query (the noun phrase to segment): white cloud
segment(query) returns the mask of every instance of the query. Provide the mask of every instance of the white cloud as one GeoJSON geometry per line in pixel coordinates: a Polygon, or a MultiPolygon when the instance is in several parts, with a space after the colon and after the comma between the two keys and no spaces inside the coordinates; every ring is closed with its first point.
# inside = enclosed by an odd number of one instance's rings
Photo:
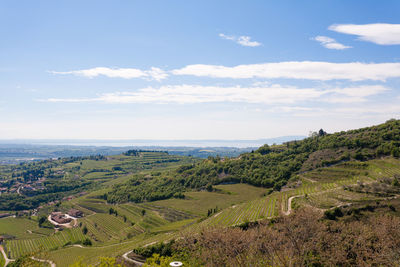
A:
{"type": "Polygon", "coordinates": [[[320,42],[320,44],[326,48],[330,49],[341,50],[352,48],[351,46],[347,46],[337,42],[335,39],[325,36],[317,36],[311,39],[320,42]]]}
{"type": "Polygon", "coordinates": [[[336,32],[358,36],[360,40],[371,42],[381,45],[400,45],[400,24],[393,24],[377,23],[375,24],[365,24],[361,25],[351,24],[340,24],[330,25],[329,29],[336,32]]]}
{"type": "Polygon", "coordinates": [[[252,78],[265,78],[269,79],[280,78],[299,79],[322,80],[330,80],[339,79],[356,81],[369,80],[379,80],[383,81],[390,78],[400,77],[400,63],[363,63],[359,62],[343,63],[336,63],[312,61],[290,61],[288,62],[266,63],[258,64],[238,65],[233,67],[229,67],[218,65],[209,65],[201,64],[189,65],[182,68],[170,71],[175,75],[190,75],[202,77],[225,78],[241,79],[252,78]]]}
{"type": "Polygon", "coordinates": [[[388,91],[389,89],[383,86],[379,85],[370,85],[366,86],[351,87],[341,88],[335,88],[328,91],[344,95],[350,97],[361,97],[361,98],[370,96],[382,93],[388,91]]]}
{"type": "Polygon", "coordinates": [[[250,47],[256,47],[261,45],[262,44],[256,41],[251,41],[251,37],[247,36],[238,36],[240,37],[226,35],[222,33],[219,34],[219,35],[222,39],[229,40],[233,41],[240,45],[250,47]]]}
{"type": "Polygon", "coordinates": [[[226,102],[270,104],[290,104],[309,101],[318,101],[340,103],[346,103],[363,102],[367,100],[366,97],[381,93],[389,89],[382,86],[366,86],[360,87],[338,88],[324,90],[313,88],[300,88],[291,86],[271,85],[268,87],[242,87],[238,86],[234,87],[204,86],[198,85],[171,85],[158,88],[149,87],[133,92],[120,92],[103,94],[93,98],[67,98],[65,99],[51,98],[44,101],[51,102],[93,102],[116,103],[173,103],[184,104],[207,103],[226,102]]]}
{"type": "Polygon", "coordinates": [[[68,74],[87,77],[92,78],[99,76],[104,76],[112,78],[120,78],[127,79],[138,78],[153,79],[159,81],[166,78],[168,75],[162,69],[153,67],[149,70],[143,70],[132,68],[117,68],[98,67],[94,68],[81,70],[68,71],[64,72],[50,71],[54,74],[59,74],[68,75],[68,74]]]}

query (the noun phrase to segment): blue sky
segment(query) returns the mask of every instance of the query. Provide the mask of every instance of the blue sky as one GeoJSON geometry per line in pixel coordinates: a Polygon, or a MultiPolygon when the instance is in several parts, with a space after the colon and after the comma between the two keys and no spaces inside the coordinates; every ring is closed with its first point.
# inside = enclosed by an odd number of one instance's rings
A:
{"type": "Polygon", "coordinates": [[[142,139],[253,139],[289,135],[307,135],[309,131],[321,128],[331,132],[372,125],[400,116],[400,38],[399,1],[216,1],[2,1],[0,7],[0,139],[37,138],[142,139]]]}

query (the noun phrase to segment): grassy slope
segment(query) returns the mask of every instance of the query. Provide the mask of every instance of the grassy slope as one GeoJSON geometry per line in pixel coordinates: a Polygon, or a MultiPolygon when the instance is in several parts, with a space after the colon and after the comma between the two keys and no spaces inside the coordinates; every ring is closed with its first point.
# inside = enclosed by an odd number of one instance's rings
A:
{"type": "Polygon", "coordinates": [[[49,235],[54,232],[54,230],[45,228],[39,228],[37,221],[24,218],[17,218],[9,217],[0,219],[0,235],[5,234],[14,236],[18,239],[22,239],[35,238],[40,237],[45,235],[49,235]],[[29,234],[28,230],[33,232],[29,234]]]}
{"type": "MultiPolygon", "coordinates": [[[[312,152],[304,164],[307,165],[298,176],[293,176],[287,187],[280,192],[275,192],[265,197],[261,197],[264,189],[241,184],[215,186],[234,194],[224,194],[212,192],[187,192],[188,199],[173,199],[141,204],[126,204],[109,207],[117,207],[119,214],[124,215],[145,233],[141,234],[139,230],[134,237],[128,239],[126,229],[133,229],[133,225],[121,228],[121,217],[117,217],[106,213],[109,205],[101,201],[90,199],[86,197],[76,200],[68,205],[81,205],[93,210],[90,216],[103,216],[102,220],[98,220],[98,224],[108,219],[117,220],[120,224],[117,228],[116,221],[106,228],[107,222],[98,231],[103,233],[105,239],[91,248],[67,248],[51,252],[50,256],[59,266],[64,266],[80,256],[84,256],[87,262],[96,263],[98,255],[111,256],[119,255],[137,246],[150,243],[155,240],[159,241],[168,238],[172,238],[185,227],[186,231],[197,231],[199,227],[219,225],[233,225],[242,223],[246,221],[253,221],[278,215],[288,210],[288,198],[295,196],[294,205],[310,205],[320,209],[325,209],[351,202],[358,206],[373,201],[388,201],[375,195],[351,192],[343,190],[342,186],[354,184],[358,181],[369,183],[384,177],[400,173],[400,160],[391,158],[367,160],[367,164],[357,161],[353,161],[336,164],[336,160],[341,158],[341,153],[348,153],[349,149],[336,148],[331,151],[320,151],[312,152]],[[204,216],[209,208],[214,208],[217,204],[219,208],[228,207],[198,223],[193,219],[188,218],[169,222],[161,212],[155,208],[162,207],[178,210],[182,210],[204,216]],[[139,215],[142,208],[146,209],[147,221],[139,215]],[[166,231],[171,231],[171,233],[159,234],[166,231]],[[334,164],[328,167],[320,167],[334,164]],[[104,241],[108,244],[104,247],[104,241]]],[[[381,131],[379,127],[373,127],[366,130],[356,130],[341,135],[350,140],[355,140],[354,136],[365,138],[370,138],[369,134],[381,131]]],[[[364,157],[376,155],[374,151],[364,149],[361,153],[364,157]]],[[[350,153],[358,153],[357,149],[351,148],[350,153]]],[[[325,139],[321,138],[318,142],[323,143],[325,139]]],[[[325,140],[331,141],[332,136],[325,140]]],[[[279,148],[285,150],[284,145],[279,148]]],[[[95,230],[88,229],[95,234],[95,230]]]]}
{"type": "Polygon", "coordinates": [[[1,252],[0,255],[0,267],[3,267],[5,263],[5,260],[1,252]]]}
{"type": "Polygon", "coordinates": [[[152,202],[151,205],[168,207],[199,215],[206,215],[208,209],[212,209],[216,207],[219,209],[223,209],[236,204],[261,197],[266,191],[266,189],[244,184],[234,184],[230,185],[219,185],[214,187],[223,191],[222,193],[216,192],[208,192],[204,191],[200,192],[189,192],[185,193],[185,199],[170,199],[152,202]]]}
{"type": "MultiPolygon", "coordinates": [[[[320,208],[328,208],[339,205],[346,201],[351,201],[358,205],[384,199],[370,195],[344,191],[342,185],[354,184],[358,181],[372,182],[385,175],[400,173],[400,160],[392,158],[386,158],[368,161],[367,164],[358,162],[344,163],[329,167],[324,167],[302,174],[303,183],[299,186],[285,189],[285,191],[274,193],[265,197],[260,197],[260,195],[252,196],[246,202],[229,207],[199,223],[194,219],[183,220],[165,224],[158,226],[154,225],[148,229],[147,233],[139,234],[127,240],[109,241],[107,245],[100,243],[90,248],[79,248],[75,247],[65,248],[50,252],[49,257],[60,266],[66,266],[81,257],[88,263],[96,263],[99,256],[118,256],[136,247],[158,241],[178,237],[181,231],[197,231],[202,227],[221,225],[226,226],[275,216],[287,210],[287,199],[291,196],[301,196],[296,198],[294,206],[301,204],[311,205],[320,208]]],[[[224,185],[218,187],[226,191],[236,192],[240,195],[249,197],[251,186],[240,184],[235,185],[224,185]]],[[[143,205],[125,204],[120,206],[122,211],[130,207],[132,211],[131,219],[141,217],[137,214],[143,205]]],[[[200,192],[204,194],[204,199],[217,193],[200,192]]],[[[216,194],[221,196],[220,202],[227,196],[232,196],[227,194],[216,194]]],[[[116,217],[114,215],[103,214],[102,216],[116,217]]],[[[177,203],[171,203],[176,208],[177,203]]],[[[153,202],[145,205],[154,205],[153,202]]],[[[117,231],[116,227],[113,231],[117,231]]]]}

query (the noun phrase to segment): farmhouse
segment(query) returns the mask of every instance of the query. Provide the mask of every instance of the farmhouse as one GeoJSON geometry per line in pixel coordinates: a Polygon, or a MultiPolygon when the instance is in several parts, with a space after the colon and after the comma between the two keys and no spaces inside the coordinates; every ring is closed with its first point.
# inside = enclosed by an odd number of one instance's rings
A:
{"type": "Polygon", "coordinates": [[[60,224],[65,224],[71,222],[72,219],[71,218],[67,218],[65,215],[60,212],[52,212],[51,215],[51,219],[56,222],[60,224]]]}
{"type": "Polygon", "coordinates": [[[83,217],[83,212],[79,210],[75,209],[71,209],[68,211],[68,215],[69,215],[76,218],[83,217]]]}

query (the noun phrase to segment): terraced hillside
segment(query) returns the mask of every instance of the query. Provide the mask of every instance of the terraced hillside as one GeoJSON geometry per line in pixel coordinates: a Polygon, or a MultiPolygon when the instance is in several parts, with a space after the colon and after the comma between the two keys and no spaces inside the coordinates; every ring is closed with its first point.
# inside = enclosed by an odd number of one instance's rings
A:
{"type": "MultiPolygon", "coordinates": [[[[251,223],[291,214],[297,207],[310,207],[332,218],[338,217],[337,208],[348,209],[348,213],[386,207],[400,195],[400,161],[397,154],[400,142],[400,121],[391,120],[382,125],[329,135],[322,131],[303,141],[295,141],[276,146],[264,146],[257,150],[234,159],[211,158],[197,163],[169,165],[164,170],[150,167],[164,162],[159,156],[134,152],[130,155],[122,155],[100,160],[88,159],[86,163],[74,162],[65,162],[69,169],[81,170],[86,180],[97,180],[99,186],[88,192],[63,201],[54,206],[45,206],[42,211],[78,209],[84,212],[85,216],[78,219],[77,227],[58,233],[36,238],[29,238],[24,231],[14,232],[18,239],[6,241],[6,248],[11,257],[16,257],[33,252],[34,244],[40,245],[42,250],[49,251],[49,258],[59,266],[68,266],[73,258],[83,257],[86,263],[96,264],[99,256],[120,256],[139,246],[174,239],[179,239],[182,233],[194,235],[202,229],[212,227],[246,227],[251,223]],[[140,166],[146,166],[145,162],[152,162],[148,170],[144,168],[138,173],[130,174],[124,163],[126,157],[134,157],[140,166]],[[93,244],[79,247],[70,244],[87,241],[93,244]],[[108,160],[122,162],[110,165],[108,160]],[[62,236],[69,231],[76,235],[62,236]],[[117,177],[106,180],[112,173],[117,177]],[[101,171],[96,164],[104,164],[101,171]],[[84,172],[89,169],[94,170],[92,174],[84,172]]],[[[391,207],[392,212],[396,212],[396,207],[391,207]]]]}
{"type": "Polygon", "coordinates": [[[60,232],[53,235],[38,238],[28,239],[11,240],[6,242],[6,249],[8,254],[11,258],[15,259],[24,255],[28,255],[42,251],[46,251],[53,250],[72,244],[81,243],[84,241],[85,237],[80,229],[77,228],[73,229],[66,229],[60,232]]]}
{"type": "MultiPolygon", "coordinates": [[[[178,202],[185,201],[191,203],[191,199],[184,200],[176,199],[176,203],[166,200],[141,204],[130,203],[119,205],[108,204],[103,201],[84,197],[77,199],[74,203],[91,203],[91,208],[99,212],[93,212],[79,221],[89,229],[88,236],[98,244],[91,248],[61,248],[50,253],[50,258],[60,266],[69,266],[67,259],[71,260],[71,255],[66,258],[60,255],[73,252],[74,257],[87,256],[87,262],[96,263],[96,251],[109,256],[116,256],[142,244],[146,244],[167,239],[178,238],[183,228],[185,232],[196,232],[205,227],[226,226],[239,225],[245,222],[250,222],[269,218],[283,214],[289,210],[288,203],[290,198],[294,197],[291,208],[295,208],[300,205],[309,205],[319,209],[328,209],[348,203],[354,203],[375,200],[385,201],[386,197],[344,190],[344,186],[356,185],[360,183],[374,183],[385,177],[393,177],[400,174],[400,160],[389,157],[385,158],[362,162],[346,162],[328,167],[322,167],[299,175],[299,180],[295,180],[282,190],[263,197],[261,190],[257,196],[244,202],[239,201],[232,205],[227,201],[227,208],[221,208],[215,213],[209,216],[199,214],[197,218],[189,219],[185,216],[194,216],[182,211],[182,207],[190,205],[178,202]],[[108,213],[113,206],[119,215],[108,213]],[[124,215],[128,221],[124,223],[124,215]],[[131,230],[131,237],[127,236],[131,230]],[[142,210],[146,211],[143,217],[142,210]],[[166,216],[169,212],[172,216],[166,216]],[[198,222],[198,218],[204,218],[198,222]]],[[[241,197],[247,196],[250,189],[246,189],[247,185],[236,184],[218,186],[222,193],[203,192],[205,200],[207,195],[219,194],[223,200],[225,196],[234,195],[233,189],[236,193],[245,192],[241,197]]],[[[25,241],[13,246],[27,252],[32,241],[25,241]]]]}
{"type": "MultiPolygon", "coordinates": [[[[178,216],[184,214],[191,215],[182,211],[190,206],[191,199],[165,200],[140,204],[129,203],[120,205],[112,205],[100,202],[93,204],[97,209],[105,211],[112,206],[118,211],[118,216],[106,213],[93,213],[80,221],[93,225],[98,215],[103,221],[108,220],[97,233],[89,227],[89,232],[105,239],[97,241],[96,245],[90,248],[68,247],[50,252],[50,259],[54,260],[58,266],[68,266],[73,257],[84,256],[87,263],[96,263],[97,259],[96,254],[101,253],[106,256],[117,256],[141,245],[172,239],[180,237],[181,232],[196,232],[205,227],[226,226],[240,225],[246,222],[261,220],[284,214],[289,211],[289,199],[292,198],[291,209],[304,205],[312,206],[320,210],[328,210],[337,206],[343,206],[351,203],[356,205],[373,201],[384,201],[389,197],[350,191],[343,188],[363,183],[367,185],[378,182],[385,177],[393,177],[400,174],[400,160],[391,157],[361,162],[354,161],[342,163],[328,167],[323,167],[300,174],[298,180],[294,180],[279,192],[275,192],[269,195],[262,196],[261,192],[253,198],[237,202],[233,204],[226,200],[226,208],[222,208],[208,217],[203,212],[192,219],[178,216]],[[127,220],[135,222],[135,226],[140,226],[143,231],[134,233],[131,238],[124,237],[127,229],[134,229],[123,221],[123,216],[127,216],[127,220]],[[164,212],[173,214],[169,220],[159,207],[165,208],[164,212]],[[146,209],[146,215],[149,220],[143,219],[142,209],[146,209]],[[145,229],[146,223],[153,223],[145,229]]],[[[248,185],[242,184],[222,185],[217,187],[225,192],[218,193],[212,192],[202,192],[204,199],[215,194],[221,195],[221,201],[226,196],[230,196],[229,192],[234,195],[234,191],[238,194],[246,192],[240,197],[249,196],[248,185]]],[[[75,202],[88,202],[87,198],[83,197],[75,202]]]]}

